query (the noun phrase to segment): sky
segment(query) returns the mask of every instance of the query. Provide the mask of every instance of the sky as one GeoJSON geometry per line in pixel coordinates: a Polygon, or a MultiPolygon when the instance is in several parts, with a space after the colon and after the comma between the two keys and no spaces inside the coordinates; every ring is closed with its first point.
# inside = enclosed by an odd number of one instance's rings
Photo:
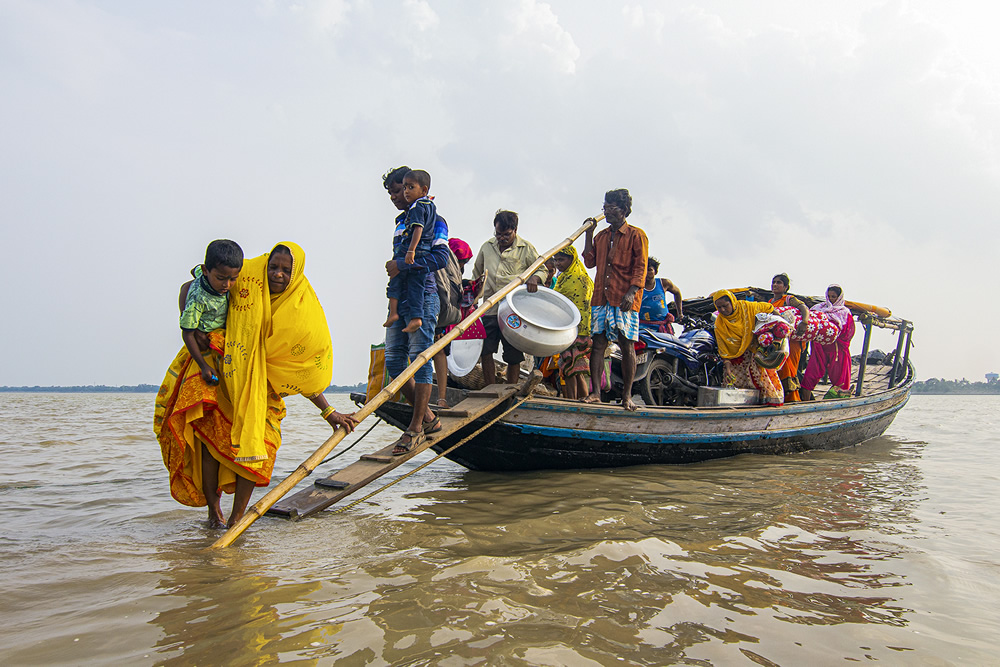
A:
{"type": "MultiPolygon", "coordinates": [[[[1000,197],[1000,49],[995,34],[1000,5],[988,2],[797,0],[610,1],[296,0],[139,3],[132,1],[0,0],[0,244],[5,256],[4,324],[0,329],[0,385],[158,384],[181,345],[176,291],[214,238],[234,238],[253,257],[288,239],[306,249],[306,273],[324,305],[335,345],[335,384],[366,382],[370,345],[383,339],[385,285],[394,214],[380,176],[401,163],[430,171],[436,204],[455,235],[477,248],[492,235],[492,214],[501,207],[520,213],[520,235],[545,251],[599,212],[605,190],[626,187],[635,200],[629,222],[645,230],[662,272],[691,297],[725,287],[768,286],[774,273],[787,272],[795,293],[820,296],[829,283],[841,283],[849,300],[880,305],[913,322],[916,377],[978,380],[1000,368],[1000,351],[985,335],[1000,330],[1000,309],[982,306],[995,289],[1000,197]]],[[[895,338],[881,332],[872,347],[894,348],[895,338]]]]}

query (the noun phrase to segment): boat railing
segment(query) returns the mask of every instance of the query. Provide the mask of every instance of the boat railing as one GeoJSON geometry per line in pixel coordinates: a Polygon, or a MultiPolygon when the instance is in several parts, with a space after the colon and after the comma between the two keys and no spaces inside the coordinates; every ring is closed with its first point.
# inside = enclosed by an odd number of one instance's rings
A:
{"type": "Polygon", "coordinates": [[[893,354],[892,368],[888,380],[888,389],[892,389],[897,383],[906,378],[909,365],[909,354],[912,343],[913,322],[904,319],[892,317],[883,317],[867,310],[855,311],[854,313],[862,324],[865,331],[862,354],[859,366],[858,377],[855,395],[860,397],[866,368],[872,332],[874,327],[898,332],[897,344],[893,354]]]}

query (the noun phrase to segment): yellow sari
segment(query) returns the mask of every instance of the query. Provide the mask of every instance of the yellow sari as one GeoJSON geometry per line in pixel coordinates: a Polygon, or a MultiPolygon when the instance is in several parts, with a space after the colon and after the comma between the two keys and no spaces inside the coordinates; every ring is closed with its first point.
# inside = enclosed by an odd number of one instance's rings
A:
{"type": "Polygon", "coordinates": [[[730,290],[718,290],[711,295],[713,302],[722,297],[728,297],[733,306],[733,313],[728,316],[719,315],[715,323],[715,336],[720,355],[725,360],[726,372],[725,384],[733,387],[759,390],[765,403],[771,405],[781,405],[785,401],[782,386],[775,370],[763,368],[755,363],[752,352],[754,343],[753,332],[756,314],[772,312],[774,307],[771,303],[739,301],[730,290]]]}
{"type": "Polygon", "coordinates": [[[221,329],[210,334],[210,351],[204,357],[220,378],[219,386],[207,386],[186,348],[182,348],[167,372],[156,399],[154,427],[170,477],[171,495],[182,504],[201,508],[207,503],[201,489],[201,443],[220,464],[219,485],[224,492],[233,493],[237,476],[254,481],[257,486],[268,486],[281,439],[280,423],[285,414],[283,397],[297,392],[312,396],[328,388],[332,375],[332,344],[323,310],[304,273],[304,251],[295,243],[283,242],[292,253],[292,276],[284,292],[273,297],[269,293],[266,270],[269,254],[245,261],[238,282],[231,290],[225,336],[221,329]]]}
{"type": "Polygon", "coordinates": [[[723,297],[728,297],[733,306],[733,313],[728,316],[719,315],[715,323],[715,336],[720,355],[725,359],[734,359],[742,355],[750,347],[753,337],[753,331],[756,313],[768,313],[774,311],[774,306],[767,302],[750,302],[737,300],[730,290],[719,290],[711,294],[713,303],[723,297]]]}
{"type": "Polygon", "coordinates": [[[554,290],[570,299],[577,307],[581,314],[581,318],[578,330],[578,336],[591,336],[591,301],[594,289],[594,284],[574,247],[570,245],[559,252],[570,256],[573,260],[570,266],[558,275],[554,290]]]}
{"type": "Polygon", "coordinates": [[[570,299],[577,307],[581,315],[577,338],[569,348],[558,355],[558,367],[564,381],[577,375],[590,376],[589,359],[592,348],[591,329],[591,304],[594,288],[594,284],[574,247],[570,245],[558,252],[571,256],[572,262],[569,267],[558,276],[554,290],[570,299]]]}

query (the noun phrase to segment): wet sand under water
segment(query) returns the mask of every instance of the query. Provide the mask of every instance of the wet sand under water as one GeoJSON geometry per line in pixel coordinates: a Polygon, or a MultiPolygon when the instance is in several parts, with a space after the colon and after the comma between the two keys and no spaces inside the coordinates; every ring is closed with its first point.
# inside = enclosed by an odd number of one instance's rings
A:
{"type": "MultiPolygon", "coordinates": [[[[0,591],[0,654],[5,664],[241,664],[292,661],[308,664],[652,664],[825,664],[875,660],[889,664],[996,664],[1000,623],[1000,525],[995,514],[1000,453],[996,397],[914,396],[883,438],[847,450],[780,457],[747,456],[694,465],[508,474],[470,472],[444,459],[349,511],[293,523],[265,517],[231,550],[205,551],[221,533],[207,529],[203,510],[181,507],[170,498],[165,470],[151,429],[153,394],[0,394],[0,445],[5,470],[0,482],[0,591]]],[[[274,480],[293,468],[330,434],[311,403],[292,397],[274,480]]],[[[342,460],[382,447],[397,435],[383,424],[342,460]]],[[[402,468],[404,472],[430,457],[428,452],[402,468]]],[[[332,401],[343,410],[348,397],[336,394],[332,401]]]]}

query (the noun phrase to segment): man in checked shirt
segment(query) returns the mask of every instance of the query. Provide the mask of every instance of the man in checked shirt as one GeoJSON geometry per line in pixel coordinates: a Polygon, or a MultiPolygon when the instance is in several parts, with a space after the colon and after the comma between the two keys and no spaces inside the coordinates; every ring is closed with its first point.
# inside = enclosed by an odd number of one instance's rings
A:
{"type": "Polygon", "coordinates": [[[594,236],[593,227],[587,228],[583,258],[587,268],[596,268],[594,293],[591,301],[592,315],[593,346],[590,359],[592,392],[583,401],[596,404],[601,401],[601,375],[604,365],[604,354],[610,338],[616,338],[621,351],[623,388],[621,403],[624,409],[632,411],[637,409],[631,397],[631,389],[636,367],[636,359],[634,343],[638,341],[639,313],[647,268],[648,240],[644,231],[627,223],[626,219],[631,213],[632,199],[627,189],[617,189],[606,192],[604,207],[605,220],[609,226],[594,236]]]}

